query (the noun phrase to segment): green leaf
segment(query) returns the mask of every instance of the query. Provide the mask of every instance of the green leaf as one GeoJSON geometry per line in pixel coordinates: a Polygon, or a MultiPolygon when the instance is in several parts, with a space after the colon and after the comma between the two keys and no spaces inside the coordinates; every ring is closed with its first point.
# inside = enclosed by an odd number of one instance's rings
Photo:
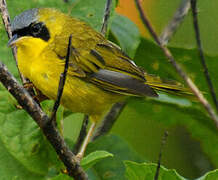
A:
{"type": "Polygon", "coordinates": [[[107,158],[102,161],[97,162],[90,170],[88,173],[90,176],[91,172],[96,175],[94,176],[98,179],[117,180],[124,180],[125,178],[124,174],[125,172],[125,168],[123,164],[123,160],[130,160],[139,162],[143,162],[145,160],[141,158],[123,139],[114,135],[107,135],[105,136],[100,138],[89,144],[87,150],[87,154],[94,151],[101,150],[106,151],[113,154],[113,158],[107,158]]]}
{"type": "Polygon", "coordinates": [[[5,146],[5,145],[0,138],[0,174],[1,180],[22,180],[26,179],[31,180],[44,180],[44,176],[29,170],[30,169],[26,167],[15,158],[8,150],[5,146]]]}
{"type": "MultiPolygon", "coordinates": [[[[156,173],[157,165],[153,163],[138,163],[130,161],[124,161],[124,163],[126,167],[126,176],[128,180],[150,180],[154,179],[156,173]]],[[[185,178],[179,175],[176,171],[171,169],[167,169],[162,166],[160,166],[160,169],[158,179],[163,180],[186,180],[185,178]]],[[[205,175],[200,178],[197,179],[199,180],[213,180],[218,179],[218,170],[214,170],[205,174],[205,175]]]]}
{"type": "Polygon", "coordinates": [[[125,17],[120,15],[116,14],[113,19],[111,26],[111,31],[114,36],[119,43],[123,51],[129,55],[132,59],[134,57],[137,49],[139,45],[141,39],[140,38],[140,33],[137,27],[132,21],[125,17]]]}
{"type": "Polygon", "coordinates": [[[84,157],[81,162],[81,166],[86,170],[93,166],[95,164],[99,161],[105,158],[109,157],[113,157],[113,154],[110,153],[106,151],[95,151],[91,153],[84,157]]]}
{"type": "MultiPolygon", "coordinates": [[[[154,179],[154,178],[156,171],[157,168],[155,164],[151,163],[137,163],[129,161],[125,161],[126,171],[126,176],[128,180],[150,180],[154,179]]],[[[159,178],[157,179],[166,180],[184,180],[186,179],[177,174],[175,170],[168,170],[162,166],[160,167],[159,178]]]]}
{"type": "MultiPolygon", "coordinates": [[[[101,29],[104,12],[106,1],[107,0],[97,0],[94,2],[95,6],[94,4],[93,6],[93,1],[87,0],[79,0],[77,3],[76,1],[72,9],[71,13],[73,17],[76,17],[86,22],[94,28],[95,30],[100,31],[101,29]]],[[[115,1],[112,1],[111,15],[112,15],[115,8],[115,1]]],[[[110,24],[110,21],[109,22],[110,24]]]]}
{"type": "Polygon", "coordinates": [[[203,176],[197,179],[198,180],[217,180],[218,178],[218,169],[211,171],[207,173],[203,176]]]}
{"type": "MultiPolygon", "coordinates": [[[[16,109],[15,104],[16,101],[11,97],[7,91],[0,90],[0,97],[1,101],[0,106],[0,140],[1,144],[4,148],[5,153],[7,152],[11,162],[13,160],[15,165],[18,164],[22,167],[19,172],[15,171],[11,172],[11,175],[16,176],[19,178],[25,176],[25,174],[30,174],[29,180],[32,176],[39,177],[47,175],[50,167],[53,166],[57,167],[61,164],[57,159],[56,154],[53,149],[47,142],[45,138],[41,132],[38,126],[32,119],[24,110],[16,109]]],[[[0,157],[0,164],[5,164],[5,166],[8,166],[7,161],[5,162],[6,158],[0,157]]],[[[6,171],[4,173],[5,175],[10,172],[6,171]]],[[[10,174],[7,175],[10,176],[10,174]]]]}

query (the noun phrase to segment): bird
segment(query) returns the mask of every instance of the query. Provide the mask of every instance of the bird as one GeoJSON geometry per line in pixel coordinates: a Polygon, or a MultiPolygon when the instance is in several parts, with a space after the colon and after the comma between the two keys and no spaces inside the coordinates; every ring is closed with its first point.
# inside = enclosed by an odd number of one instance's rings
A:
{"type": "Polygon", "coordinates": [[[15,17],[11,23],[12,33],[12,37],[7,44],[12,47],[16,45],[17,53],[18,69],[24,76],[32,82],[35,88],[48,98],[55,100],[57,96],[60,75],[64,70],[66,56],[68,45],[68,40],[70,36],[72,37],[71,46],[71,52],[69,58],[69,66],[63,92],[61,99],[61,104],[66,108],[74,112],[84,113],[90,117],[91,125],[88,134],[84,141],[79,153],[77,157],[83,157],[87,145],[91,138],[96,126],[115,102],[116,103],[122,101],[131,96],[142,97],[151,97],[158,98],[158,91],[163,91],[183,95],[190,95],[191,91],[175,81],[164,81],[157,76],[150,75],[144,70],[136,65],[132,59],[127,55],[122,50],[119,46],[105,38],[101,33],[96,31],[86,23],[63,13],[56,9],[50,8],[34,8],[25,11],[15,17]]]}

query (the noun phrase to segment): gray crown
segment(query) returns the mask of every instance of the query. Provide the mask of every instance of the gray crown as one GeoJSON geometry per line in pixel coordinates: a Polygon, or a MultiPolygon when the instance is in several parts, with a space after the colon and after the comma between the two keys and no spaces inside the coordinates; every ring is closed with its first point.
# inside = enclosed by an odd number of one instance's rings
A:
{"type": "Polygon", "coordinates": [[[27,27],[32,23],[37,21],[38,17],[37,16],[38,12],[38,8],[34,8],[34,9],[27,10],[20,14],[15,17],[11,25],[12,29],[12,32],[16,30],[23,29],[21,28],[27,27]]]}

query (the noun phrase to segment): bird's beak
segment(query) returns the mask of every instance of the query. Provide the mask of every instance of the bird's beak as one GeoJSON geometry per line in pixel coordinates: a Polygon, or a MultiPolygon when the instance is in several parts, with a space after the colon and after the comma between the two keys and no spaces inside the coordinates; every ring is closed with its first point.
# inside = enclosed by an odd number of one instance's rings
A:
{"type": "Polygon", "coordinates": [[[13,47],[18,40],[19,40],[19,36],[16,34],[14,34],[10,40],[8,42],[8,47],[13,47]]]}

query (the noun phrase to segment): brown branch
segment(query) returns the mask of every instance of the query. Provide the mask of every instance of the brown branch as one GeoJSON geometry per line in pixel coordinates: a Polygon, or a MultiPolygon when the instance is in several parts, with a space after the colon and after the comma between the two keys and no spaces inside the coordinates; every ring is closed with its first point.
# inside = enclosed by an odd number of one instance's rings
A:
{"type": "Polygon", "coordinates": [[[66,79],[69,63],[69,60],[71,52],[71,47],[72,35],[70,35],[68,45],[66,58],[65,63],[64,70],[62,74],[61,72],[59,83],[57,95],[57,98],[54,104],[50,120],[55,120],[56,116],[56,113],[60,104],[61,99],[63,92],[66,79]]]}
{"type": "Polygon", "coordinates": [[[107,134],[111,129],[114,124],[124,108],[126,104],[126,102],[120,102],[115,104],[114,104],[110,111],[105,117],[102,122],[102,123],[98,128],[92,138],[92,140],[94,140],[103,135],[107,134]]]}
{"type": "Polygon", "coordinates": [[[202,45],[200,37],[200,32],[198,24],[197,10],[196,5],[197,1],[195,0],[191,0],[192,13],[193,17],[193,23],[195,31],[197,45],[198,47],[199,55],[202,66],[204,70],[204,72],[208,85],[211,95],[217,110],[218,110],[218,103],[216,95],[212,81],[210,77],[208,69],[205,58],[202,47],[202,45]]]}
{"type": "Polygon", "coordinates": [[[163,150],[164,146],[166,143],[168,135],[168,131],[165,131],[163,136],[162,139],[160,150],[159,154],[158,163],[155,175],[154,180],[158,180],[160,168],[162,155],[163,150]]]}
{"type": "Polygon", "coordinates": [[[113,0],[107,0],[105,7],[104,15],[103,19],[103,23],[101,28],[101,32],[105,37],[108,28],[108,24],[109,20],[111,7],[112,1],[113,0]]]}
{"type": "Polygon", "coordinates": [[[148,19],[144,11],[143,12],[142,3],[141,5],[142,0],[135,0],[136,4],[137,7],[141,17],[142,21],[147,28],[149,32],[159,46],[161,48],[165,55],[181,77],[183,78],[194,94],[198,99],[203,106],[207,111],[209,115],[214,122],[217,128],[218,128],[218,117],[216,113],[200,91],[196,85],[195,85],[191,79],[181,67],[175,60],[168,48],[161,44],[161,43],[157,35],[153,29],[151,24],[148,19]]]}
{"type": "Polygon", "coordinates": [[[168,44],[169,41],[175,33],[180,25],[181,25],[185,17],[188,13],[190,8],[190,0],[182,0],[182,1],[172,19],[161,34],[160,39],[161,43],[164,45],[168,44]]]}
{"type": "MultiPolygon", "coordinates": [[[[12,32],[11,28],[10,17],[8,12],[6,0],[0,0],[0,11],[3,23],[9,39],[13,38],[12,37],[12,32]]],[[[28,82],[20,72],[18,68],[19,75],[23,84],[27,83],[28,82]]],[[[16,62],[16,66],[17,65],[16,50],[16,49],[14,46],[12,49],[12,53],[16,62]]]]}
{"type": "Polygon", "coordinates": [[[54,122],[55,121],[50,121],[50,119],[42,110],[29,94],[22,86],[18,84],[17,80],[9,72],[5,65],[0,62],[0,80],[2,83],[6,88],[14,97],[18,102],[28,113],[40,127],[43,133],[51,144],[57,153],[62,162],[64,163],[67,169],[69,176],[71,176],[79,180],[86,180],[88,179],[86,174],[80,166],[75,156],[70,150],[66,144],[64,140],[60,135],[58,131],[54,122]]]}

